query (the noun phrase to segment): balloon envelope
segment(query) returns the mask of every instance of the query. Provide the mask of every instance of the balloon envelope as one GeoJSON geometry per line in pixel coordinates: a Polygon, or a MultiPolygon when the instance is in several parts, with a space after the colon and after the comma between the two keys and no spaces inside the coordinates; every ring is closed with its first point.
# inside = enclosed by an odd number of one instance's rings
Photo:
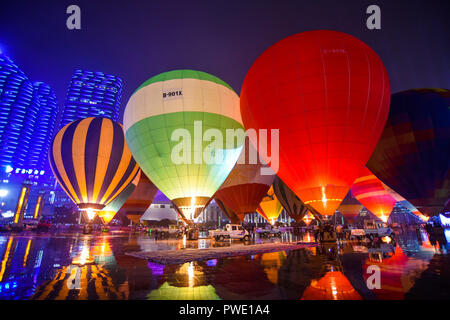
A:
{"type": "Polygon", "coordinates": [[[350,221],[348,222],[353,222],[360,212],[363,206],[361,204],[357,199],[352,196],[351,192],[350,190],[340,205],[337,210],[346,218],[350,221]]]}
{"type": "Polygon", "coordinates": [[[366,168],[361,169],[361,175],[356,179],[351,187],[351,193],[360,203],[379,218],[386,222],[391,212],[395,205],[396,201],[384,188],[381,181],[366,168]]]}
{"type": "Polygon", "coordinates": [[[148,178],[143,172],[141,175],[136,187],[119,211],[124,213],[131,220],[136,223],[139,223],[140,218],[151,204],[158,190],[156,187],[148,178]]]}
{"type": "Polygon", "coordinates": [[[123,130],[120,124],[106,118],[93,117],[70,122],[58,132],[53,141],[49,154],[49,159],[52,170],[58,182],[73,201],[81,209],[90,209],[101,210],[114,199],[128,186],[138,173],[139,168],[132,156],[125,141],[123,130]]]}
{"type": "Polygon", "coordinates": [[[271,168],[257,159],[258,154],[256,150],[250,142],[248,138],[246,138],[245,144],[239,160],[231,171],[229,175],[216,193],[215,198],[219,200],[235,213],[243,215],[255,212],[259,204],[268,191],[274,181],[275,175],[271,168]]]}
{"type": "Polygon", "coordinates": [[[412,213],[422,218],[423,216],[421,212],[413,205],[403,197],[392,189],[383,183],[383,186],[387,191],[397,202],[399,204],[403,207],[410,211],[412,213]]]}
{"type": "Polygon", "coordinates": [[[216,198],[214,200],[219,207],[222,211],[228,218],[231,222],[233,224],[239,224],[244,221],[244,214],[237,214],[223,203],[220,199],[216,198]]]}
{"type": "Polygon", "coordinates": [[[442,211],[445,203],[449,198],[450,192],[450,108],[450,91],[446,89],[416,89],[400,92],[392,95],[388,121],[374,152],[368,162],[367,167],[388,186],[403,196],[423,213],[430,215],[435,215],[442,211]]]}
{"type": "Polygon", "coordinates": [[[355,37],[340,32],[320,30],[301,33],[285,38],[269,48],[254,62],[246,76],[241,92],[241,113],[245,128],[264,129],[279,129],[279,171],[274,163],[266,159],[280,178],[295,192],[304,203],[311,206],[321,214],[332,215],[348,191],[352,183],[369,158],[382,132],[389,109],[390,89],[388,75],[380,59],[372,49],[355,37]]]}
{"type": "Polygon", "coordinates": [[[276,177],[273,184],[274,193],[290,217],[299,223],[307,213],[309,208],[305,205],[285,183],[278,177],[276,177]]]}
{"type": "Polygon", "coordinates": [[[271,187],[268,191],[267,193],[262,200],[257,209],[257,212],[267,220],[270,224],[274,224],[280,214],[282,210],[282,206],[281,204],[278,200],[274,192],[273,187],[271,187]]]}
{"type": "Polygon", "coordinates": [[[98,216],[102,219],[105,224],[107,224],[113,219],[115,215],[128,199],[131,195],[135,189],[140,179],[141,171],[139,172],[130,184],[112,201],[107,205],[100,211],[99,210],[98,216]]]}
{"type": "Polygon", "coordinates": [[[124,115],[124,124],[127,141],[134,156],[144,172],[167,197],[191,219],[197,214],[198,209],[202,210],[226,178],[235,164],[242,149],[244,135],[239,139],[227,140],[224,145],[221,138],[227,137],[226,129],[243,129],[239,108],[239,97],[230,86],[217,77],[203,72],[191,70],[176,70],[157,75],[144,82],[129,99],[124,115]]]}

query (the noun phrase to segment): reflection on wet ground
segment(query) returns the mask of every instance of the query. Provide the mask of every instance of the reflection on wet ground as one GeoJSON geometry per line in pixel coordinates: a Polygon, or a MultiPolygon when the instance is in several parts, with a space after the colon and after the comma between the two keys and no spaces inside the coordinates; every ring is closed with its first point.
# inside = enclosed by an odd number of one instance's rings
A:
{"type": "MultiPolygon", "coordinates": [[[[396,233],[396,243],[364,243],[355,241],[338,244],[325,244],[303,249],[168,265],[162,265],[125,255],[126,251],[181,250],[185,248],[207,248],[213,246],[241,245],[241,242],[232,243],[228,242],[219,243],[206,239],[197,241],[175,240],[156,240],[146,235],[122,233],[87,235],[64,233],[40,234],[0,234],[0,299],[306,299],[448,299],[450,295],[450,256],[447,252],[446,244],[441,244],[440,248],[433,248],[425,234],[412,231],[396,233]],[[373,268],[380,270],[379,288],[369,289],[367,283],[374,283],[373,268]]],[[[296,236],[285,234],[282,238],[263,241],[294,241],[301,240],[296,236]]],[[[303,241],[310,241],[310,236],[306,235],[303,241]]]]}

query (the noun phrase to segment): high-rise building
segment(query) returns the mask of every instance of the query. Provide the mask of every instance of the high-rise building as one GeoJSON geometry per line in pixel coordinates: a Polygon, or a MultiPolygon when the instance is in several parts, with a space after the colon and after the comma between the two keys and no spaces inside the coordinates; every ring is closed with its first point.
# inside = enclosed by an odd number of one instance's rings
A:
{"type": "Polygon", "coordinates": [[[67,96],[58,128],[60,129],[69,123],[75,120],[96,116],[108,118],[114,121],[118,120],[119,116],[122,88],[122,81],[120,77],[99,72],[95,72],[83,70],[76,70],[71,81],[67,92],[67,96]]]}
{"type": "Polygon", "coordinates": [[[0,179],[0,187],[8,192],[1,200],[5,205],[2,209],[14,209],[15,204],[23,181],[28,179],[32,185],[29,194],[28,208],[23,208],[28,212],[34,208],[34,202],[39,196],[39,192],[51,189],[54,182],[54,178],[49,169],[47,153],[54,133],[57,111],[56,98],[54,92],[48,85],[41,82],[32,83],[20,68],[7,56],[0,54],[0,179]]]}
{"type": "Polygon", "coordinates": [[[56,120],[58,113],[58,109],[56,97],[54,90],[47,84],[42,82],[33,82],[34,91],[34,95],[38,101],[39,106],[39,110],[36,123],[33,134],[33,138],[29,152],[29,159],[30,167],[34,169],[49,171],[48,151],[54,135],[56,134],[55,130],[56,120]]]}
{"type": "Polygon", "coordinates": [[[0,53],[0,164],[2,171],[10,167],[14,168],[18,167],[22,168],[28,165],[28,158],[33,136],[33,132],[39,111],[39,101],[34,94],[34,89],[32,83],[10,58],[0,53]]]}

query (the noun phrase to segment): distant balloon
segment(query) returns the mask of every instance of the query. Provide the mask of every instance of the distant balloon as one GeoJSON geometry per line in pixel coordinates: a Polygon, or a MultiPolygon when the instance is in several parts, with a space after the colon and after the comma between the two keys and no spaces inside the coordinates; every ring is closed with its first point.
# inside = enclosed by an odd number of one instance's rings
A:
{"type": "Polygon", "coordinates": [[[142,172],[138,183],[135,189],[121,208],[119,212],[126,214],[127,218],[139,225],[140,218],[152,203],[155,196],[158,190],[154,184],[150,181],[146,175],[142,172]]]}
{"type": "Polygon", "coordinates": [[[366,168],[361,169],[360,176],[356,179],[351,187],[351,193],[360,203],[379,218],[386,223],[390,214],[395,205],[396,201],[384,188],[381,181],[366,168]]]}
{"type": "Polygon", "coordinates": [[[82,210],[90,211],[88,215],[93,211],[101,210],[121,193],[132,181],[138,173],[139,168],[132,156],[125,141],[123,130],[120,124],[106,118],[92,117],[84,119],[73,121],[60,130],[54,138],[49,154],[49,159],[52,170],[58,182],[70,198],[82,210]]]}
{"type": "Polygon", "coordinates": [[[359,201],[355,198],[352,195],[350,190],[340,205],[337,210],[351,223],[353,223],[355,218],[359,215],[360,212],[363,207],[359,201]]]}
{"type": "Polygon", "coordinates": [[[383,186],[388,192],[397,202],[400,205],[411,212],[412,213],[420,217],[422,217],[423,216],[421,212],[413,205],[403,197],[388,186],[383,183],[382,184],[383,186]]]}
{"type": "Polygon", "coordinates": [[[392,95],[388,121],[378,144],[367,164],[368,168],[387,185],[404,197],[422,212],[429,215],[436,215],[443,210],[445,204],[450,197],[450,95],[450,91],[446,89],[415,89],[401,92],[392,95]]]}
{"type": "Polygon", "coordinates": [[[223,203],[220,199],[216,198],[213,199],[222,211],[228,218],[231,222],[233,224],[239,224],[244,221],[244,214],[237,214],[223,203]]]}
{"type": "Polygon", "coordinates": [[[140,179],[141,171],[139,172],[131,183],[112,201],[107,205],[100,211],[98,212],[98,216],[103,220],[104,224],[108,224],[114,217],[119,210],[128,199],[131,195],[135,189],[140,179]]]}
{"type": "Polygon", "coordinates": [[[249,214],[255,212],[259,204],[268,191],[274,181],[275,175],[270,167],[265,164],[258,161],[258,153],[246,137],[245,145],[240,158],[220,188],[215,194],[215,198],[218,199],[236,214],[241,215],[249,214]],[[261,172],[264,167],[269,172],[261,172]],[[251,158],[253,154],[254,159],[251,158]]]}
{"type": "Polygon", "coordinates": [[[239,97],[231,87],[219,78],[203,72],[191,70],[176,70],[157,75],[144,82],[131,96],[124,113],[124,124],[127,141],[134,156],[144,172],[187,218],[192,220],[199,215],[228,175],[235,164],[242,149],[244,134],[239,108],[239,97]],[[227,135],[227,129],[241,130],[242,138],[223,144],[223,140],[227,135]]]}
{"type": "Polygon", "coordinates": [[[300,222],[307,213],[309,209],[295,194],[279,177],[276,177],[273,184],[274,193],[286,211],[288,215],[298,223],[300,222]]]}
{"type": "MultiPolygon", "coordinates": [[[[322,214],[329,215],[333,214],[347,193],[352,183],[369,158],[379,138],[385,124],[389,109],[390,89],[388,75],[382,62],[374,51],[357,38],[341,32],[321,30],[300,33],[286,38],[278,42],[265,51],[254,63],[247,74],[241,90],[241,113],[245,129],[279,129],[279,169],[277,174],[302,201],[322,214]]],[[[274,169],[273,164],[266,160],[274,169]]]]}
{"type": "Polygon", "coordinates": [[[302,221],[307,225],[305,226],[309,226],[309,225],[315,218],[310,212],[306,212],[308,213],[302,218],[302,221]]]}
{"type": "Polygon", "coordinates": [[[273,225],[275,223],[279,216],[282,210],[282,206],[280,202],[278,200],[274,192],[273,187],[271,187],[264,198],[262,200],[257,209],[257,212],[263,217],[271,224],[273,225]]]}

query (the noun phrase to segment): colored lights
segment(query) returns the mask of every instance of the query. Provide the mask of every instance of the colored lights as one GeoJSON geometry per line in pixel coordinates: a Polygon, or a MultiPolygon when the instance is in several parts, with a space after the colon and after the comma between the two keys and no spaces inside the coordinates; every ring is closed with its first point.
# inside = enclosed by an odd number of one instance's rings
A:
{"type": "Polygon", "coordinates": [[[0,55],[0,164],[7,166],[24,166],[30,159],[30,154],[31,142],[33,135],[33,131],[36,125],[36,121],[39,111],[39,102],[34,93],[34,89],[32,83],[13,61],[4,55],[0,55]]]}

